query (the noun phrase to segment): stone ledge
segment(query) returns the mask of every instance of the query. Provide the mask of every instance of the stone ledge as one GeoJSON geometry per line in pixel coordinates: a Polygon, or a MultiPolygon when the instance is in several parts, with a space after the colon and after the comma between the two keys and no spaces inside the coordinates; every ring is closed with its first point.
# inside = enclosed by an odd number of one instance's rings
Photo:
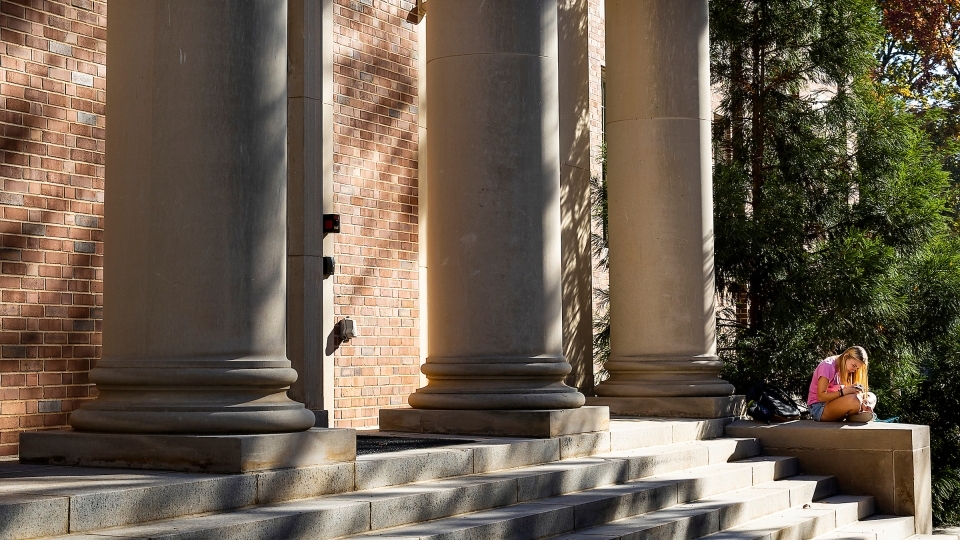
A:
{"type": "Polygon", "coordinates": [[[186,472],[225,473],[230,474],[297,467],[303,467],[356,460],[356,432],[351,429],[314,429],[292,433],[241,435],[175,435],[98,433],[64,430],[21,433],[20,439],[20,462],[25,463],[120,468],[166,470],[186,472]]]}
{"type": "Polygon", "coordinates": [[[916,450],[930,445],[929,426],[893,423],[861,423],[798,421],[775,424],[769,424],[753,421],[741,420],[728,425],[725,432],[727,436],[760,438],[766,444],[768,440],[782,446],[802,448],[864,450],[916,450]]]}
{"type": "Polygon", "coordinates": [[[797,457],[804,473],[835,476],[844,494],[873,496],[879,509],[885,513],[903,516],[914,516],[917,534],[930,534],[932,527],[931,470],[928,426],[904,424],[797,421],[775,424],[740,420],[727,425],[725,436],[756,438],[760,440],[765,454],[797,457]]]}
{"type": "Polygon", "coordinates": [[[596,406],[608,406],[612,415],[651,417],[687,418],[707,419],[743,416],[745,409],[743,395],[715,397],[588,397],[586,401],[587,405],[596,406]]]}
{"type": "Polygon", "coordinates": [[[586,406],[575,409],[537,410],[445,410],[404,408],[398,409],[380,409],[380,430],[401,432],[545,438],[552,438],[568,435],[609,430],[609,411],[607,407],[586,406]]]}

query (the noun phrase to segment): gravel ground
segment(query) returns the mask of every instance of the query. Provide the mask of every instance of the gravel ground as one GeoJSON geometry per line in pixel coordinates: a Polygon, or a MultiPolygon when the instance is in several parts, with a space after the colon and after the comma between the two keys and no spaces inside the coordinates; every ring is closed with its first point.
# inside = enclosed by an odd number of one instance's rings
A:
{"type": "Polygon", "coordinates": [[[471,440],[457,439],[418,438],[404,437],[364,436],[358,434],[357,439],[357,455],[363,455],[381,453],[393,452],[405,450],[429,448],[461,444],[466,444],[476,442],[471,440]]]}

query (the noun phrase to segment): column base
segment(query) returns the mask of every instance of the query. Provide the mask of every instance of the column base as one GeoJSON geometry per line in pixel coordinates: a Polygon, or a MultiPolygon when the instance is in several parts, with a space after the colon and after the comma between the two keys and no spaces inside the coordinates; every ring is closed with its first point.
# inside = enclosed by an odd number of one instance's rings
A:
{"type": "Polygon", "coordinates": [[[741,417],[745,412],[745,405],[744,396],[740,395],[713,397],[587,397],[587,405],[596,406],[608,406],[611,414],[623,416],[658,417],[704,418],[741,417]]]}
{"type": "Polygon", "coordinates": [[[351,429],[315,429],[307,431],[288,433],[241,435],[183,435],[95,433],[64,430],[21,433],[20,439],[20,463],[26,463],[97,467],[165,470],[188,472],[221,473],[244,473],[264,470],[311,466],[329,463],[354,461],[356,457],[356,431],[351,429]]]}
{"type": "Polygon", "coordinates": [[[605,431],[609,429],[609,408],[602,406],[587,406],[574,409],[532,410],[452,410],[403,408],[399,409],[380,409],[380,430],[417,433],[449,434],[547,438],[590,432],[605,431]]]}

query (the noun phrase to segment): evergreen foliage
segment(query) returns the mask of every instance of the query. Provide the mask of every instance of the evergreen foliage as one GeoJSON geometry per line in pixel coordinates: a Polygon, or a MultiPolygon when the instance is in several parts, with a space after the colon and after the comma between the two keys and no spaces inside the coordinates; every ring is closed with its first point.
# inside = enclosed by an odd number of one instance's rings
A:
{"type": "Polygon", "coordinates": [[[950,201],[954,216],[954,229],[960,229],[960,194],[955,186],[960,177],[960,0],[877,0],[882,14],[882,22],[886,32],[882,43],[876,52],[877,64],[874,71],[874,78],[904,101],[909,111],[917,117],[943,157],[945,167],[954,179],[955,188],[950,201]]]}
{"type": "MultiPolygon", "coordinates": [[[[592,176],[590,180],[593,228],[591,235],[592,258],[599,269],[609,271],[608,245],[606,233],[608,224],[608,215],[606,175],[606,143],[601,143],[597,160],[601,165],[601,176],[592,176]]],[[[595,384],[609,377],[607,372],[603,367],[610,355],[610,340],[609,289],[605,287],[594,287],[593,293],[597,301],[597,307],[593,325],[593,353],[594,363],[599,367],[595,376],[595,384]]]]}
{"type": "Polygon", "coordinates": [[[712,81],[722,97],[714,130],[715,164],[714,171],[717,287],[729,306],[718,317],[721,353],[726,363],[724,375],[742,392],[759,379],[774,383],[804,397],[817,361],[855,343],[866,347],[870,355],[870,387],[879,397],[880,417],[899,416],[902,421],[930,424],[933,440],[935,519],[939,524],[960,522],[960,458],[952,455],[960,434],[960,329],[960,242],[950,228],[950,177],[943,169],[943,156],[902,99],[871,79],[883,35],[876,0],[711,0],[712,81]]]}

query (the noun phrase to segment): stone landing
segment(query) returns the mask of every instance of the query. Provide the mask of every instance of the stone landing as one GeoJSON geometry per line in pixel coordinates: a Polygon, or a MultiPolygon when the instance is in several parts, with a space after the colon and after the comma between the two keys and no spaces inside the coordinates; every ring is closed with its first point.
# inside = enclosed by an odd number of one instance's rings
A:
{"type": "Polygon", "coordinates": [[[649,417],[690,418],[717,418],[740,417],[745,414],[745,401],[742,395],[715,397],[588,397],[586,401],[588,406],[608,406],[611,414],[621,416],[649,417]]]}
{"type": "Polygon", "coordinates": [[[610,412],[606,406],[586,406],[574,409],[532,410],[451,410],[403,408],[399,409],[380,409],[380,430],[401,432],[545,438],[609,430],[610,412]]]}
{"type": "Polygon", "coordinates": [[[356,431],[351,429],[315,429],[290,433],[243,435],[180,435],[96,433],[65,430],[22,433],[20,439],[20,463],[161,470],[231,474],[354,461],[356,457],[356,431]]]}

